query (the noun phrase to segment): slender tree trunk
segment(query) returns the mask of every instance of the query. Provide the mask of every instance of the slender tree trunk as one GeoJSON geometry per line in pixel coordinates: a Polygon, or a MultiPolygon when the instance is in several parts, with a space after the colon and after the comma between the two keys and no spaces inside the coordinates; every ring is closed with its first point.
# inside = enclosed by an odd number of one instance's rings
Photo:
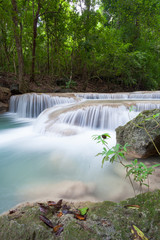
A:
{"type": "MultiPolygon", "coordinates": [[[[85,24],[85,39],[87,43],[88,39],[89,33],[90,27],[89,29],[89,24],[88,24],[90,20],[90,12],[91,2],[90,0],[86,0],[85,3],[87,12],[85,24]]],[[[87,52],[85,48],[85,60],[83,68],[83,73],[82,78],[84,82],[84,86],[83,88],[85,91],[88,85],[88,79],[89,81],[88,76],[89,78],[88,73],[88,65],[87,63],[88,59],[87,59],[89,52],[88,54],[88,50],[87,52]]]]}
{"type": "Polygon", "coordinates": [[[47,48],[47,71],[48,75],[50,71],[50,60],[49,45],[50,45],[49,42],[50,44],[49,38],[49,34],[48,23],[48,19],[46,16],[45,20],[46,24],[46,28],[47,42],[46,46],[47,48]]]}
{"type": "Polygon", "coordinates": [[[2,42],[5,54],[8,64],[9,66],[10,62],[10,59],[7,47],[6,33],[3,28],[1,28],[2,36],[2,42]]]}
{"type": "Polygon", "coordinates": [[[15,75],[17,75],[16,63],[15,56],[15,51],[13,51],[13,62],[15,75]]]}
{"type": "Polygon", "coordinates": [[[23,91],[24,85],[23,78],[24,74],[24,70],[23,57],[22,46],[21,37],[19,33],[20,29],[19,31],[18,20],[18,11],[17,4],[16,0],[11,0],[12,5],[13,9],[12,19],[13,21],[14,34],[16,46],[18,58],[18,73],[19,89],[21,91],[23,91]]]}
{"type": "Polygon", "coordinates": [[[49,48],[49,37],[47,33],[47,72],[49,75],[50,69],[50,61],[49,48]]]}
{"type": "Polygon", "coordinates": [[[37,27],[38,19],[41,7],[40,0],[38,2],[38,8],[35,16],[34,13],[34,8],[33,11],[33,33],[32,48],[32,59],[31,72],[31,76],[30,80],[33,82],[34,82],[35,74],[35,66],[36,50],[36,45],[37,31],[37,27]]]}
{"type": "Polygon", "coordinates": [[[88,85],[88,80],[87,67],[87,63],[84,63],[83,70],[82,78],[84,83],[83,90],[85,91],[88,85]]]}
{"type": "Polygon", "coordinates": [[[54,54],[54,50],[53,41],[53,36],[51,39],[51,74],[54,75],[54,57],[53,59],[54,54]]]}

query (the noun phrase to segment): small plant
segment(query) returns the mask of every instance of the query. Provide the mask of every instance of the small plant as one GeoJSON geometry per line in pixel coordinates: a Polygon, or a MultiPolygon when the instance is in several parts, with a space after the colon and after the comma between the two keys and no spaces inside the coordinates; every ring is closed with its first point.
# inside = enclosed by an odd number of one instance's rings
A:
{"type": "Polygon", "coordinates": [[[103,149],[102,152],[98,153],[96,156],[102,155],[101,156],[103,157],[102,162],[102,168],[103,166],[105,161],[108,161],[112,163],[117,162],[121,164],[126,170],[126,177],[128,177],[132,187],[135,195],[135,191],[132,179],[131,180],[131,175],[133,175],[133,180],[138,183],[139,183],[140,191],[141,194],[142,192],[142,187],[143,185],[148,187],[148,191],[149,189],[149,175],[150,175],[155,171],[155,167],[156,167],[160,166],[160,164],[152,165],[151,167],[147,167],[144,163],[140,162],[139,164],[137,159],[136,159],[130,164],[125,164],[124,160],[126,160],[125,154],[127,153],[127,147],[129,146],[127,143],[123,146],[119,144],[116,144],[114,147],[110,148],[108,147],[108,143],[106,140],[112,137],[107,133],[106,133],[102,135],[95,135],[93,136],[93,140],[95,140],[103,145],[103,149]],[[146,180],[148,180],[148,184],[146,184],[146,180]]]}
{"type": "Polygon", "coordinates": [[[127,168],[127,172],[126,177],[131,176],[129,175],[133,175],[134,176],[134,180],[135,182],[139,182],[140,186],[140,193],[142,193],[142,187],[143,185],[148,187],[148,191],[149,189],[149,175],[153,175],[151,174],[156,170],[153,168],[160,166],[160,164],[156,164],[149,167],[148,167],[142,162],[138,163],[138,161],[136,158],[131,164],[127,165],[124,166],[127,168]],[[145,183],[146,180],[148,180],[148,184],[145,183]]]}
{"type": "Polygon", "coordinates": [[[110,148],[108,147],[108,143],[105,141],[110,138],[111,138],[109,134],[107,133],[106,133],[102,135],[94,135],[92,139],[97,141],[97,143],[102,143],[102,145],[104,145],[102,152],[97,154],[96,156],[102,155],[103,156],[102,163],[102,168],[103,166],[105,161],[110,161],[111,163],[116,162],[122,163],[122,160],[125,159],[125,153],[127,152],[127,148],[129,145],[127,143],[123,146],[119,144],[116,144],[114,147],[110,148]]]}
{"type": "Polygon", "coordinates": [[[70,80],[66,82],[66,87],[68,90],[68,88],[76,86],[76,82],[70,79],[70,80]]]}

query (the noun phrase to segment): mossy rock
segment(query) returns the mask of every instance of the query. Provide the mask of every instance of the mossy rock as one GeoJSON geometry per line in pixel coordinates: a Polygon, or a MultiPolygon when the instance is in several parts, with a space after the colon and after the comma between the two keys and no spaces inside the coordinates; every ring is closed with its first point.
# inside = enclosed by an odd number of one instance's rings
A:
{"type": "MultiPolygon", "coordinates": [[[[65,230],[58,236],[55,235],[52,228],[50,228],[41,221],[39,217],[41,214],[38,204],[29,205],[16,208],[16,211],[0,216],[0,239],[7,240],[51,240],[55,239],[68,240],[105,240],[107,239],[124,240],[132,239],[131,226],[133,223],[142,231],[148,239],[158,240],[160,235],[160,190],[155,190],[157,191],[145,193],[118,203],[110,202],[106,201],[102,202],[94,203],[89,202],[85,203],[81,203],[81,207],[89,207],[86,220],[82,221],[75,219],[73,214],[69,214],[63,215],[59,218],[56,213],[50,210],[44,215],[55,225],[62,224],[65,230]],[[126,205],[136,205],[140,205],[140,209],[133,209],[125,208],[126,205]]],[[[72,209],[76,207],[72,205],[72,209]]]]}
{"type": "Polygon", "coordinates": [[[160,151],[160,110],[158,109],[153,109],[155,110],[150,110],[144,111],[141,113],[135,118],[127,123],[126,125],[118,127],[116,130],[116,135],[117,143],[124,145],[127,143],[129,144],[127,155],[132,158],[147,158],[158,154],[157,150],[160,151]],[[155,148],[156,145],[157,149],[155,148]]]}

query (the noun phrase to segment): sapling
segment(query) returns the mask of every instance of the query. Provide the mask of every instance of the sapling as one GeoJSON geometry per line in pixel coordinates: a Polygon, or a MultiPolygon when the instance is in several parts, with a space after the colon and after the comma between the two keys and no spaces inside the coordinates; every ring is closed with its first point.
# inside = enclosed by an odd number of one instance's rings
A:
{"type": "Polygon", "coordinates": [[[133,175],[133,180],[138,183],[139,183],[140,191],[141,194],[142,192],[142,187],[143,185],[148,187],[148,192],[149,190],[149,175],[153,175],[152,174],[155,170],[156,167],[160,166],[160,164],[156,164],[151,166],[152,167],[147,167],[144,163],[140,162],[139,164],[137,159],[136,159],[129,164],[127,164],[125,163],[127,150],[127,146],[128,148],[129,146],[127,143],[123,146],[119,144],[116,144],[114,147],[110,148],[109,148],[107,140],[112,137],[107,133],[102,134],[104,135],[93,135],[93,140],[95,140],[103,145],[103,149],[102,152],[98,153],[96,156],[102,155],[100,156],[104,157],[102,159],[102,168],[103,166],[105,161],[108,161],[112,163],[117,162],[121,164],[126,170],[126,177],[128,177],[132,187],[135,195],[135,191],[132,179],[131,180],[131,175],[133,175]],[[146,180],[148,180],[148,184],[146,184],[146,180]]]}

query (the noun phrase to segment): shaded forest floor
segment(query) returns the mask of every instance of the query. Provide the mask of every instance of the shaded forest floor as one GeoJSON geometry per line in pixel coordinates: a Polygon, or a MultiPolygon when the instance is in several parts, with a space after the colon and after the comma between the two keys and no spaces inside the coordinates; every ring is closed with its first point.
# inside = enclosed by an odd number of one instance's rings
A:
{"type": "MultiPolygon", "coordinates": [[[[98,79],[91,79],[86,82],[79,78],[74,79],[69,85],[69,83],[66,79],[62,78],[56,78],[55,76],[51,76],[37,75],[34,82],[30,82],[30,78],[29,74],[24,76],[24,81],[26,89],[26,92],[41,92],[45,93],[54,92],[94,92],[105,93],[114,92],[123,92],[141,90],[146,90],[144,89],[138,89],[138,87],[129,86],[125,86],[125,85],[119,82],[112,81],[108,82],[106,80],[98,79]]],[[[12,89],[17,87],[17,79],[15,74],[11,73],[0,73],[0,86],[5,87],[12,89]]]]}

